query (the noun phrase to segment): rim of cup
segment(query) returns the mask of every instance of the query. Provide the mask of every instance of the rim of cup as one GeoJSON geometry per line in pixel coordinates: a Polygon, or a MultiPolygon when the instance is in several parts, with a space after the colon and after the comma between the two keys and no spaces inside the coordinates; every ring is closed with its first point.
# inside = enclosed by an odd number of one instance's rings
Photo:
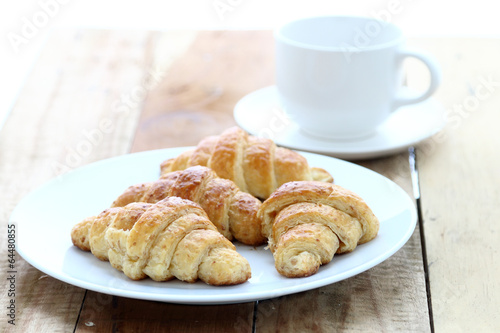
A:
{"type": "Polygon", "coordinates": [[[342,52],[349,51],[369,51],[391,47],[401,44],[405,39],[400,28],[393,24],[382,20],[366,16],[336,15],[325,15],[302,18],[288,22],[274,30],[274,39],[296,47],[307,49],[323,51],[338,51],[342,52]],[[330,40],[331,45],[326,45],[328,42],[314,42],[315,36],[306,33],[306,29],[329,28],[325,25],[329,24],[331,29],[336,24],[342,24],[342,21],[348,22],[351,35],[347,41],[345,39],[347,31],[343,31],[343,40],[330,40]],[[365,44],[367,40],[370,44],[365,44]]]}

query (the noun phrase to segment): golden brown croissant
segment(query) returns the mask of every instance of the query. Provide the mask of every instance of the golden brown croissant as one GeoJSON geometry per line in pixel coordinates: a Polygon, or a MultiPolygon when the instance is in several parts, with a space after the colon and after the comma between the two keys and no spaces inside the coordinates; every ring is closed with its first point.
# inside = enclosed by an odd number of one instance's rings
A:
{"type": "Polygon", "coordinates": [[[365,202],[356,194],[337,185],[322,182],[308,181],[288,182],[279,188],[262,204],[258,214],[263,223],[262,228],[263,235],[268,238],[269,246],[274,256],[276,268],[280,274],[289,277],[305,277],[316,273],[320,266],[331,261],[335,253],[343,253],[353,251],[357,245],[370,241],[377,235],[379,227],[379,221],[365,202]]]}
{"type": "Polygon", "coordinates": [[[230,240],[235,239],[247,245],[259,245],[265,242],[265,238],[261,235],[261,221],[257,217],[257,212],[261,204],[259,200],[247,193],[240,191],[233,181],[217,177],[213,170],[202,166],[194,166],[181,171],[177,171],[165,174],[157,181],[130,186],[127,190],[114,201],[112,207],[124,206],[132,202],[142,202],[155,203],[169,196],[175,196],[196,202],[205,210],[210,220],[224,236],[230,240]]]}
{"type": "Polygon", "coordinates": [[[243,191],[262,199],[269,197],[274,190],[286,182],[301,180],[312,180],[328,182],[333,182],[332,176],[325,170],[318,168],[310,168],[306,159],[301,155],[288,149],[277,147],[271,140],[250,135],[238,127],[233,127],[226,130],[219,136],[211,136],[202,140],[195,149],[183,153],[177,157],[166,160],[161,165],[161,173],[163,174],[178,170],[183,170],[190,166],[199,165],[206,166],[214,170],[219,177],[232,180],[243,191]]]}
{"type": "Polygon", "coordinates": [[[175,278],[183,281],[194,282],[199,279],[211,285],[231,285],[243,283],[251,277],[249,262],[236,252],[235,246],[217,231],[216,227],[211,223],[203,209],[192,201],[174,197],[169,197],[154,204],[144,203],[132,203],[124,207],[115,207],[106,210],[96,217],[87,218],[72,229],[71,235],[73,244],[83,250],[90,251],[101,260],[109,260],[113,267],[124,272],[126,276],[134,280],[142,279],[148,276],[157,281],[166,281],[175,278]]]}

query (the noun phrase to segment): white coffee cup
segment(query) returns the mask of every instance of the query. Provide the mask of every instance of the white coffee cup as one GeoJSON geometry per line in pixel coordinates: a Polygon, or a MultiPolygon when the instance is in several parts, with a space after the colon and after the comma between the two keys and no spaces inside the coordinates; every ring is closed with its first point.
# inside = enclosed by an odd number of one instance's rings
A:
{"type": "Polygon", "coordinates": [[[438,64],[432,57],[421,52],[405,48],[405,39],[400,29],[393,24],[367,17],[326,16],[301,19],[286,24],[275,31],[276,59],[276,83],[281,103],[285,111],[299,126],[302,130],[311,135],[329,139],[356,139],[366,137],[375,132],[378,125],[382,124],[389,116],[401,106],[420,102],[428,98],[436,89],[439,84],[441,75],[438,64]],[[402,62],[405,57],[413,57],[420,60],[428,67],[430,74],[430,84],[426,91],[417,96],[405,97],[401,95],[402,77],[402,62]]]}

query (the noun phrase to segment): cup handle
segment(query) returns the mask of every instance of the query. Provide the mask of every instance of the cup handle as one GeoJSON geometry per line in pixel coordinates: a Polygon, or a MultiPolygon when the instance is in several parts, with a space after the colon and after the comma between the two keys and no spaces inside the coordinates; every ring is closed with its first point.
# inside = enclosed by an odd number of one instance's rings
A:
{"type": "Polygon", "coordinates": [[[404,49],[399,51],[397,58],[398,61],[402,62],[404,58],[409,57],[413,57],[421,61],[428,67],[430,74],[430,82],[429,86],[425,92],[418,96],[406,97],[396,97],[393,103],[392,111],[404,105],[412,104],[420,102],[428,98],[435,92],[441,81],[441,71],[439,66],[436,60],[431,55],[415,50],[404,49]]]}

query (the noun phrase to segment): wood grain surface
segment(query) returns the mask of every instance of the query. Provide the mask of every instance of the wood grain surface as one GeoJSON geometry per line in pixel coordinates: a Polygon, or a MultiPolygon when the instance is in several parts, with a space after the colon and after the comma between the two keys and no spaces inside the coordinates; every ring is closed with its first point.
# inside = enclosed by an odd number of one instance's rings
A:
{"type": "MultiPolygon", "coordinates": [[[[307,292],[256,302],[219,306],[189,306],[146,301],[106,295],[68,285],[42,273],[17,256],[16,326],[8,325],[5,317],[0,323],[3,332],[136,332],[141,331],[203,332],[406,331],[429,332],[464,331],[480,327],[482,332],[500,330],[497,310],[500,300],[496,259],[499,209],[496,204],[500,187],[497,131],[500,71],[493,65],[500,54],[500,44],[497,40],[451,39],[413,39],[410,44],[432,52],[443,66],[444,81],[436,96],[450,111],[459,103],[465,111],[449,114],[452,118],[445,131],[417,147],[417,168],[420,178],[418,203],[423,217],[424,234],[417,228],[408,243],[387,261],[353,278],[307,292]],[[476,90],[482,84],[481,99],[476,90]]],[[[1,220],[7,222],[13,209],[22,197],[49,179],[88,163],[113,156],[150,149],[194,145],[204,136],[217,133],[234,124],[231,108],[244,94],[274,83],[272,36],[270,31],[175,31],[157,32],[137,31],[73,30],[54,32],[40,56],[0,134],[1,220]]],[[[393,156],[357,162],[392,179],[410,194],[414,194],[407,152],[393,156]]],[[[409,64],[408,81],[425,84],[426,74],[418,64],[409,64]]],[[[2,306],[8,303],[8,284],[0,284],[2,306]]],[[[0,246],[5,252],[7,239],[2,236],[0,246]]],[[[6,235],[6,223],[1,223],[1,234],[6,235]]],[[[4,270],[0,278],[5,281],[7,276],[4,270]]]]}
{"type": "MultiPolygon", "coordinates": [[[[132,147],[132,152],[162,148],[195,145],[204,137],[220,133],[225,129],[236,124],[232,115],[233,107],[240,98],[257,89],[274,84],[274,52],[272,35],[268,31],[242,32],[217,32],[199,32],[182,55],[178,56],[163,73],[162,80],[148,95],[144,102],[143,110],[132,147]]],[[[162,69],[161,59],[156,59],[162,69]]],[[[166,39],[162,42],[169,44],[170,40],[166,39]]]]}
{"type": "Polygon", "coordinates": [[[500,144],[500,70],[497,60],[500,56],[500,41],[491,39],[453,39],[443,43],[431,40],[419,41],[418,45],[433,50],[440,58],[446,83],[441,88],[436,97],[443,101],[449,123],[444,131],[422,145],[418,152],[422,210],[428,258],[434,323],[437,332],[500,332],[500,286],[497,280],[500,275],[500,267],[498,263],[500,224],[500,210],[498,206],[500,195],[500,155],[498,151],[500,144]]]}

